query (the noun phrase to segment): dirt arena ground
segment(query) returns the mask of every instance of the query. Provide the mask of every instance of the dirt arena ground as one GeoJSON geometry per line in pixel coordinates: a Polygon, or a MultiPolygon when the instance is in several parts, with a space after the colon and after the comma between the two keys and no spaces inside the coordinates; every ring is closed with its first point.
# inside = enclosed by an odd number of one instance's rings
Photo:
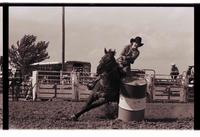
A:
{"type": "MultiPolygon", "coordinates": [[[[11,101],[9,104],[9,125],[10,129],[193,129],[194,122],[193,119],[166,120],[153,120],[147,119],[140,122],[124,122],[120,120],[116,119],[116,114],[114,118],[110,118],[106,117],[106,113],[113,114],[108,112],[103,111],[105,106],[100,107],[93,110],[87,113],[80,117],[79,121],[69,121],[68,118],[71,114],[78,111],[84,104],[84,102],[57,101],[46,101],[42,102],[40,101],[36,102],[26,101],[28,102],[23,101],[15,102],[11,101]]],[[[114,115],[117,111],[117,105],[113,104],[114,115]]]]}

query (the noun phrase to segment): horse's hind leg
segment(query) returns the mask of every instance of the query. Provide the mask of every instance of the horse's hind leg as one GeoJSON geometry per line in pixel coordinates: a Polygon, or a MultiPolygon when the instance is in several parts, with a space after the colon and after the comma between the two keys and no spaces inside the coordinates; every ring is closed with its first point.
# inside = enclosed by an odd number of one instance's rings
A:
{"type": "Polygon", "coordinates": [[[96,91],[99,91],[101,87],[99,82],[97,82],[94,88],[92,93],[89,97],[87,102],[80,112],[77,113],[72,116],[71,119],[76,120],[84,113],[88,111],[93,108],[100,106],[106,103],[106,102],[105,98],[102,102],[102,99],[99,103],[99,101],[93,104],[93,102],[103,97],[103,94],[102,94],[96,91]]]}
{"type": "Polygon", "coordinates": [[[108,103],[108,101],[107,101],[103,98],[101,99],[100,99],[89,105],[85,107],[79,112],[75,114],[75,115],[77,119],[83,114],[86,112],[87,112],[92,109],[96,108],[104,104],[108,103]]]}
{"type": "Polygon", "coordinates": [[[99,97],[98,93],[94,92],[88,97],[88,99],[84,107],[86,107],[93,103],[95,101],[99,99],[99,97]]]}
{"type": "Polygon", "coordinates": [[[83,108],[82,108],[80,112],[76,113],[69,118],[72,120],[77,120],[78,118],[78,116],[79,118],[81,114],[86,112],[82,111],[86,109],[88,109],[86,108],[99,98],[97,93],[95,92],[93,92],[88,98],[86,103],[83,108]]]}

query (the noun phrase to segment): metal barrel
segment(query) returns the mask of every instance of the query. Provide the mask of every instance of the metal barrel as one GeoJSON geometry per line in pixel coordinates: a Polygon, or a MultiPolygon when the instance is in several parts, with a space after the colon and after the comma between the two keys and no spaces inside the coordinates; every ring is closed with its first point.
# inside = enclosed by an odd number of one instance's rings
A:
{"type": "Polygon", "coordinates": [[[118,119],[122,120],[126,122],[131,121],[140,121],[144,119],[146,103],[146,99],[145,96],[147,84],[146,80],[144,78],[140,79],[130,79],[128,78],[124,80],[120,91],[120,95],[118,113],[118,119]]]}

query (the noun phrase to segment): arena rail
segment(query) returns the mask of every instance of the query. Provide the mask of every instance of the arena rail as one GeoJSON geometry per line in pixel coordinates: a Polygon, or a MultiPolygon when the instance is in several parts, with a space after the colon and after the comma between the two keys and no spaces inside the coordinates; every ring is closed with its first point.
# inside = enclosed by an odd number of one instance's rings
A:
{"type": "MultiPolygon", "coordinates": [[[[22,91],[20,95],[21,98],[26,98],[27,94],[32,96],[33,100],[39,99],[43,100],[47,100],[55,98],[66,100],[81,101],[85,101],[92,92],[87,88],[87,84],[94,80],[96,77],[94,73],[84,72],[73,72],[51,71],[33,71],[32,80],[31,79],[32,87],[30,83],[22,83],[21,87],[22,91]]],[[[193,102],[194,98],[194,93],[193,89],[194,83],[188,81],[184,74],[179,75],[179,77],[175,80],[171,79],[170,75],[156,74],[154,69],[134,69],[130,71],[134,76],[139,77],[145,78],[147,81],[147,83],[148,103],[155,103],[164,102],[168,103],[173,102],[193,102]]],[[[9,98],[13,97],[12,90],[9,90],[9,98]]]]}
{"type": "Polygon", "coordinates": [[[193,84],[188,84],[187,78],[185,78],[185,73],[182,74],[177,77],[177,79],[172,79],[170,75],[160,74],[156,74],[155,70],[151,69],[132,69],[131,75],[135,75],[137,77],[141,77],[146,79],[147,81],[147,102],[151,103],[155,102],[159,103],[160,102],[165,102],[167,103],[174,102],[178,103],[183,102],[193,102],[194,95],[193,94],[193,84]]]}
{"type": "Polygon", "coordinates": [[[155,79],[154,81],[152,91],[153,89],[153,101],[156,102],[186,102],[186,91],[184,85],[182,83],[182,78],[181,74],[177,79],[171,79],[171,76],[169,75],[157,74],[155,75],[155,79]]]}
{"type": "Polygon", "coordinates": [[[42,100],[47,99],[51,99],[55,98],[60,99],[78,101],[83,101],[87,99],[91,92],[92,91],[88,90],[86,85],[90,82],[96,77],[91,75],[93,74],[86,72],[88,73],[80,72],[82,73],[76,72],[72,72],[52,71],[36,71],[34,72],[33,73],[33,80],[32,87],[35,83],[36,84],[35,88],[33,90],[33,100],[40,99],[42,100]]]}

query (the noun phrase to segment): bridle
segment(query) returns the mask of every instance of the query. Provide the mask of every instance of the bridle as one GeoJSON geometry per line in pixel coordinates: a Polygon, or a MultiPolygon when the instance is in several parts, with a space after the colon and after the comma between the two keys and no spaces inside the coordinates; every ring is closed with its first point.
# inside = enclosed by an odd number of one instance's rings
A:
{"type": "Polygon", "coordinates": [[[105,69],[104,70],[102,73],[105,71],[108,73],[113,69],[112,66],[116,66],[117,64],[116,60],[115,60],[113,56],[112,60],[110,60],[106,62],[104,62],[104,64],[100,67],[105,69]],[[110,66],[111,66],[111,67],[110,68],[110,66]]]}

